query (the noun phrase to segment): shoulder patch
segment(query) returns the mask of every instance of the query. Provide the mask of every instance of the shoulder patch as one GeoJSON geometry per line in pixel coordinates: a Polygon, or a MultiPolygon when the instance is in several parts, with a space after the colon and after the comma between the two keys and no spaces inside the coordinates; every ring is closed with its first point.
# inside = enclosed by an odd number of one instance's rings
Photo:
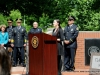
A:
{"type": "Polygon", "coordinates": [[[76,29],[77,30],[79,30],[78,26],[76,29]]]}

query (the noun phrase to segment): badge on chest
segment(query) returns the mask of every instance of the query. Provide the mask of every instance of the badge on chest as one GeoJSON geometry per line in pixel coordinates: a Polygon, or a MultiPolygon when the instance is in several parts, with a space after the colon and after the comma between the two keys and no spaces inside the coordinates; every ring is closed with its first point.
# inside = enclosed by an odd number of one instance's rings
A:
{"type": "Polygon", "coordinates": [[[70,30],[73,31],[73,29],[70,30]]]}

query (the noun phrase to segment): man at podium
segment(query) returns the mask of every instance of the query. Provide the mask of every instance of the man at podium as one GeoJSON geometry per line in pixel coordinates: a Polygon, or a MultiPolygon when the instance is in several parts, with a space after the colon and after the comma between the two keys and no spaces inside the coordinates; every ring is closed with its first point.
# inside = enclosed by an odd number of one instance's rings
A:
{"type": "Polygon", "coordinates": [[[33,28],[30,29],[29,33],[33,34],[38,33],[42,33],[42,29],[40,28],[38,28],[38,23],[37,22],[33,22],[33,28]]]}
{"type": "MultiPolygon", "coordinates": [[[[42,33],[42,29],[40,28],[38,28],[38,23],[37,22],[33,22],[33,29],[32,27],[28,33],[28,34],[32,33],[30,34],[42,33]]],[[[29,58],[28,54],[29,56],[29,51],[27,49],[27,57],[26,61],[27,59],[26,71],[26,75],[30,74],[29,73],[29,58]]]]}

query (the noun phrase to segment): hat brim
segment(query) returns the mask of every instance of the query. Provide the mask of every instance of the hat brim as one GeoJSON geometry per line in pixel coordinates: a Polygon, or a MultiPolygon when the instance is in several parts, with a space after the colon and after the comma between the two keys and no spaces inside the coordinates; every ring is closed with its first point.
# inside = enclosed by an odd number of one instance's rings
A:
{"type": "Polygon", "coordinates": [[[9,21],[7,22],[11,22],[13,21],[9,21]]]}
{"type": "Polygon", "coordinates": [[[17,21],[15,22],[22,22],[19,20],[17,21]]]}

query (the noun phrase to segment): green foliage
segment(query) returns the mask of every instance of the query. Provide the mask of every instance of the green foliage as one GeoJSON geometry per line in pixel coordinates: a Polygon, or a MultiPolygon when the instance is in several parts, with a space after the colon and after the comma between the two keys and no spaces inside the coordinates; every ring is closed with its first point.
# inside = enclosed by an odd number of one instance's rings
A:
{"type": "Polygon", "coordinates": [[[13,19],[14,21],[18,18],[23,18],[21,16],[21,12],[18,10],[14,10],[10,11],[9,17],[13,19]]]}
{"type": "Polygon", "coordinates": [[[1,13],[0,16],[0,26],[2,24],[6,24],[7,26],[6,20],[6,16],[3,16],[1,13]]]}
{"type": "Polygon", "coordinates": [[[48,22],[49,20],[49,16],[47,14],[43,13],[41,17],[39,17],[39,27],[41,28],[45,31],[48,26],[49,26],[48,22]]]}
{"type": "Polygon", "coordinates": [[[22,22],[22,26],[25,27],[26,31],[29,32],[29,31],[32,27],[32,26],[25,24],[25,26],[22,22]]]}
{"type": "Polygon", "coordinates": [[[37,19],[35,15],[31,15],[27,16],[29,15],[24,15],[24,18],[27,24],[28,25],[32,26],[34,21],[37,21],[38,23],[38,17],[37,19]]]}
{"type": "Polygon", "coordinates": [[[27,0],[23,0],[11,1],[5,0],[0,3],[0,11],[1,9],[0,13],[3,13],[3,15],[0,15],[0,23],[6,23],[6,19],[5,21],[6,15],[8,18],[8,14],[14,21],[17,18],[23,18],[24,22],[24,26],[26,27],[27,31],[32,27],[32,23],[35,21],[37,21],[39,23],[39,27],[40,27],[45,31],[47,27],[52,27],[52,23],[54,19],[60,19],[61,22],[61,26],[64,27],[66,26],[68,20],[68,16],[75,16],[76,20],[76,23],[81,31],[96,31],[100,30],[100,24],[99,26],[100,22],[100,0],[30,0],[32,1],[27,0]],[[12,10],[13,9],[15,10],[12,10]],[[17,9],[19,10],[16,10],[17,9]]]}
{"type": "Polygon", "coordinates": [[[21,13],[19,10],[14,10],[10,11],[10,13],[8,17],[9,18],[13,19],[13,25],[17,26],[16,25],[16,19],[18,18],[22,18],[21,13]]]}

